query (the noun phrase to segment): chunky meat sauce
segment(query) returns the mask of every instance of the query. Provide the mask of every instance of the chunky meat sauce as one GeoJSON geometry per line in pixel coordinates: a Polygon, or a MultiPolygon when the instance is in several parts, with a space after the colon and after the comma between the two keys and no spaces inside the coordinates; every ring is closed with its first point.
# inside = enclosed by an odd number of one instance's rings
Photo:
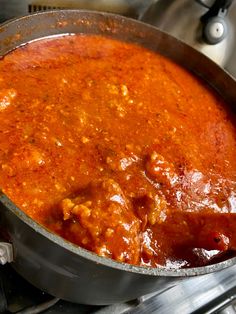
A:
{"type": "Polygon", "coordinates": [[[0,185],[3,192],[28,215],[41,224],[68,240],[101,256],[136,265],[178,267],[188,267],[205,265],[231,256],[236,248],[236,145],[236,135],[235,116],[218,96],[190,73],[164,57],[136,45],[98,36],[74,35],[36,41],[15,50],[4,57],[0,62],[0,185]]]}

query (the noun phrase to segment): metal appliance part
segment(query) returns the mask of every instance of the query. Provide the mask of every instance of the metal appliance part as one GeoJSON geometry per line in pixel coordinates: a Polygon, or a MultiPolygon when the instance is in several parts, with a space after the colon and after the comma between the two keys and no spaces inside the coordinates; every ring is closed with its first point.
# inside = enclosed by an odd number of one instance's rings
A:
{"type": "MultiPolygon", "coordinates": [[[[215,8],[211,10],[216,2],[211,0],[180,0],[176,1],[170,0],[158,0],[151,5],[140,17],[140,19],[145,22],[153,25],[183,41],[206,55],[221,66],[225,68],[236,77],[236,65],[235,61],[236,55],[236,38],[235,34],[236,28],[236,2],[234,1],[227,2],[230,7],[227,13],[219,8],[217,6],[218,12],[215,8]],[[208,38],[208,42],[204,40],[202,35],[204,32],[204,39],[208,38]],[[215,16],[220,12],[221,16],[219,17],[215,16]]],[[[226,2],[220,0],[223,6],[226,2]]]]}
{"type": "Polygon", "coordinates": [[[63,301],[43,293],[24,280],[11,269],[8,264],[2,268],[2,274],[3,282],[1,286],[1,275],[0,278],[0,313],[13,313],[30,314],[34,313],[55,314],[75,314],[79,313],[104,314],[161,314],[180,314],[204,314],[211,314],[215,313],[220,314],[236,314],[236,270],[235,266],[217,273],[198,278],[194,278],[184,281],[177,286],[166,290],[161,293],[153,293],[142,297],[131,302],[120,303],[112,305],[100,307],[70,303],[70,302],[63,301]]]}
{"type": "Polygon", "coordinates": [[[0,242],[0,264],[5,265],[7,263],[11,263],[13,260],[13,249],[12,244],[4,242],[0,242]]]}
{"type": "Polygon", "coordinates": [[[136,18],[144,11],[156,0],[108,0],[110,1],[104,0],[43,0],[0,0],[0,22],[6,20],[17,17],[40,11],[44,11],[54,9],[83,9],[100,11],[109,12],[130,16],[136,18]]]}
{"type": "Polygon", "coordinates": [[[203,29],[202,33],[203,39],[204,40],[209,44],[216,44],[220,42],[227,36],[228,30],[227,22],[225,21],[225,17],[229,8],[233,1],[234,0],[216,0],[213,4],[209,9],[207,13],[206,13],[201,17],[201,21],[203,25],[203,29]]]}

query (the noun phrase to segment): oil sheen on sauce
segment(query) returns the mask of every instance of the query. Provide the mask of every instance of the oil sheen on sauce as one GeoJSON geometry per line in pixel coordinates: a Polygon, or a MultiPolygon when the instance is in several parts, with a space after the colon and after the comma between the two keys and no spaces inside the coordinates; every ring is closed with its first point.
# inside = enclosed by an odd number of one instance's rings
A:
{"type": "Polygon", "coordinates": [[[155,267],[160,265],[179,268],[205,265],[231,256],[236,248],[236,236],[234,231],[236,227],[236,137],[235,116],[227,107],[220,97],[194,76],[168,59],[137,45],[94,35],[75,35],[36,41],[19,48],[5,56],[0,62],[0,185],[3,192],[20,208],[33,219],[68,240],[102,256],[131,264],[155,267]]]}

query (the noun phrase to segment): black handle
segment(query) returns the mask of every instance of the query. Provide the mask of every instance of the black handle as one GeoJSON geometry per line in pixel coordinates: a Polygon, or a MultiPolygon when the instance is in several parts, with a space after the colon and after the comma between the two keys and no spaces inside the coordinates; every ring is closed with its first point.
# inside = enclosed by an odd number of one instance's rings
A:
{"type": "Polygon", "coordinates": [[[227,12],[233,1],[234,0],[216,0],[213,5],[209,8],[208,12],[201,17],[201,21],[204,23],[206,23],[210,18],[220,16],[226,15],[227,12]]]}

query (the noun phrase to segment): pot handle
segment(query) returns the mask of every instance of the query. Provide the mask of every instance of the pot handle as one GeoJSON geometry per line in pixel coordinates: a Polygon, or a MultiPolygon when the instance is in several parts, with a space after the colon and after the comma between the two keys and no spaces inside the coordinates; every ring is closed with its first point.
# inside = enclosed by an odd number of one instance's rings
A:
{"type": "Polygon", "coordinates": [[[11,263],[13,260],[13,247],[11,243],[4,242],[0,242],[0,263],[1,265],[5,265],[7,263],[11,263]]]}

